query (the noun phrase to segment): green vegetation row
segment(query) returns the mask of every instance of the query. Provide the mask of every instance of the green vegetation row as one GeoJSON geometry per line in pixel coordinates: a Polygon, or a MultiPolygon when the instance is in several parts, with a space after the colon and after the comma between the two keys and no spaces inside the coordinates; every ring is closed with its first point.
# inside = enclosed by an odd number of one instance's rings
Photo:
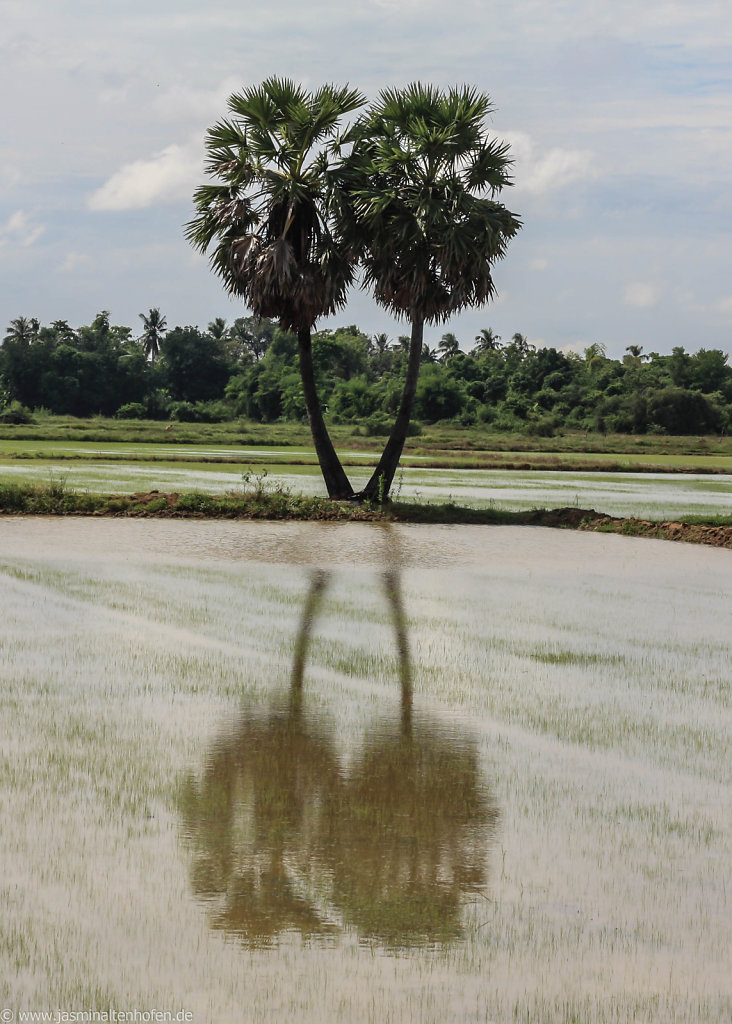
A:
{"type": "MultiPolygon", "coordinates": [[[[186,423],[223,423],[242,420],[255,425],[305,424],[306,414],[295,335],[281,330],[274,321],[242,317],[229,324],[219,317],[204,330],[189,325],[166,331],[165,318],[155,310],[143,318],[145,331],[137,338],[130,327],[112,324],[103,310],[91,324],[72,329],[64,320],[44,326],[32,318],[18,317],[10,323],[0,350],[0,421],[31,424],[40,412],[84,418],[94,416],[186,423]],[[149,324],[156,315],[153,344],[149,324]]],[[[518,332],[506,343],[488,327],[472,340],[446,333],[435,350],[424,345],[411,435],[423,434],[435,424],[468,428],[505,436],[543,438],[574,431],[634,435],[727,435],[732,423],[732,370],[723,351],[703,348],[692,354],[677,346],[669,356],[631,346],[622,360],[608,358],[602,345],[589,345],[581,355],[533,346],[518,332]]],[[[354,326],[317,332],[311,338],[315,379],[334,437],[339,425],[364,438],[388,435],[403,391],[409,344],[407,336],[392,340],[383,334],[370,337],[354,326]]]]}
{"type": "Polygon", "coordinates": [[[221,495],[198,492],[167,493],[156,490],[132,494],[100,495],[69,489],[61,480],[42,485],[0,483],[0,515],[92,516],[363,522],[391,522],[435,524],[530,525],[617,533],[628,536],[687,541],[732,549],[732,516],[689,517],[676,522],[661,522],[613,517],[573,507],[512,512],[493,509],[472,509],[452,503],[428,504],[392,501],[383,505],[299,495],[286,488],[269,486],[265,478],[254,476],[251,487],[221,495]]]}
{"type": "MultiPolygon", "coordinates": [[[[504,454],[513,457],[520,453],[548,458],[554,455],[591,456],[629,455],[646,463],[659,456],[681,462],[709,456],[726,458],[732,455],[732,436],[664,435],[654,433],[642,435],[607,434],[569,429],[548,437],[495,431],[487,423],[467,427],[455,422],[442,421],[434,424],[424,424],[408,439],[407,450],[412,456],[460,459],[504,454]]],[[[84,418],[54,415],[44,410],[37,410],[28,424],[0,423],[0,439],[11,440],[20,457],[41,451],[51,442],[78,442],[86,444],[155,445],[181,446],[186,445],[264,448],[312,448],[312,439],[307,424],[296,422],[259,423],[242,418],[214,423],[121,419],[97,416],[84,418]],[[26,450],[22,442],[41,442],[37,449],[29,443],[26,450]]],[[[332,425],[331,432],[338,449],[379,452],[383,442],[377,437],[366,437],[359,423],[332,425]]],[[[263,456],[270,460],[273,454],[262,451],[263,456]]],[[[246,452],[247,459],[256,457],[254,453],[246,452]]]]}

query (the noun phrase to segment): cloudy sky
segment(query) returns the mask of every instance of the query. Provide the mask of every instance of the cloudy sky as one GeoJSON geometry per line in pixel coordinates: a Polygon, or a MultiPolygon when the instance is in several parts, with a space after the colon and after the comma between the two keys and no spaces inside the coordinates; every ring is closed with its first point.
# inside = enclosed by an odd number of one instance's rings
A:
{"type": "MultiPolygon", "coordinates": [[[[194,254],[183,238],[182,225],[191,216],[191,192],[201,179],[204,130],[224,113],[228,94],[276,73],[310,85],[348,82],[373,96],[382,88],[418,79],[442,86],[469,83],[489,93],[495,106],[491,129],[513,145],[515,185],[503,198],[525,223],[495,275],[500,297],[492,306],[468,312],[426,333],[431,345],[449,328],[467,349],[480,328],[490,326],[505,338],[520,330],[534,343],[578,350],[599,341],[616,357],[631,343],[664,353],[676,346],[732,349],[732,12],[728,0],[355,0],[206,0],[0,0],[0,69],[4,110],[0,146],[0,328],[19,315],[87,324],[101,308],[110,310],[113,322],[138,326],[138,313],[159,305],[170,326],[240,316],[243,308],[227,299],[204,257],[194,254]]],[[[355,290],[346,311],[329,325],[355,322],[367,332],[405,333],[367,295],[355,290]]]]}

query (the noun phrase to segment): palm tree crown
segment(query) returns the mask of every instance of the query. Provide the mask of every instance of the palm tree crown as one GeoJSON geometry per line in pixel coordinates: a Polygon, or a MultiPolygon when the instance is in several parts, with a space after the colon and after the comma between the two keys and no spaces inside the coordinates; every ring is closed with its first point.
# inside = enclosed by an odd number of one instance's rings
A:
{"type": "Polygon", "coordinates": [[[6,330],[5,341],[15,341],[27,346],[32,343],[37,339],[39,327],[39,319],[20,316],[12,320],[6,330]]]}
{"type": "Polygon", "coordinates": [[[329,438],[318,396],[312,357],[311,330],[317,318],[333,313],[345,303],[345,295],[353,276],[353,264],[336,243],[330,230],[328,192],[332,165],[328,148],[342,117],[362,105],[364,97],[355,90],[327,85],[311,93],[290,81],[273,78],[229,98],[230,117],[215,124],[207,134],[208,163],[205,170],[219,182],[200,186],[193,195],[198,214],[186,227],[187,238],[201,251],[212,249],[209,259],[230,293],[242,297],[256,317],[276,317],[283,329],[297,332],[304,399],[315,446],[329,495],[341,499],[354,493],[329,438]]]}
{"type": "Polygon", "coordinates": [[[365,283],[372,286],[377,301],[397,316],[406,315],[412,324],[403,394],[392,432],[377,466],[361,495],[371,499],[388,495],[408,431],[422,355],[424,322],[441,322],[463,307],[483,304],[495,294],[491,268],[521,225],[519,219],[494,198],[510,182],[508,145],[487,137],[485,121],[492,108],[488,97],[470,88],[443,91],[417,83],[400,90],[387,90],[342,139],[353,147],[334,176],[331,207],[348,254],[362,264],[365,283]]]}
{"type": "Polygon", "coordinates": [[[312,93],[285,79],[270,78],[260,85],[231,95],[228,106],[232,116],[215,124],[207,134],[208,163],[205,170],[219,182],[198,187],[193,197],[198,213],[186,226],[186,236],[201,252],[211,250],[210,261],[229,292],[242,297],[257,316],[278,318],[283,329],[298,330],[311,327],[318,317],[331,314],[344,304],[346,290],[352,279],[352,269],[335,244],[328,225],[326,191],[330,163],[327,152],[318,147],[334,136],[341,117],[361,106],[365,98],[355,90],[327,85],[312,93]]]}
{"type": "Polygon", "coordinates": [[[474,338],[476,344],[473,350],[473,354],[481,354],[488,351],[495,351],[500,347],[499,344],[501,338],[491,327],[482,329],[478,335],[474,338]]]}
{"type": "Polygon", "coordinates": [[[444,92],[417,82],[401,90],[386,90],[345,139],[354,143],[352,155],[344,161],[341,183],[344,195],[335,197],[340,227],[347,242],[363,262],[366,282],[373,286],[377,300],[393,312],[425,321],[441,321],[468,305],[480,305],[495,295],[491,265],[505,253],[507,243],[520,228],[520,220],[494,198],[504,186],[510,186],[508,144],[487,137],[485,121],[492,108],[487,96],[467,87],[444,92]]]}
{"type": "Polygon", "coordinates": [[[442,337],[437,347],[440,353],[441,360],[445,362],[455,355],[459,352],[459,341],[453,332],[446,332],[442,337]]]}
{"type": "Polygon", "coordinates": [[[144,330],[140,340],[142,341],[146,357],[154,364],[160,350],[160,345],[167,327],[166,317],[160,314],[158,307],[150,309],[148,316],[140,312],[139,316],[143,323],[144,330]]]}

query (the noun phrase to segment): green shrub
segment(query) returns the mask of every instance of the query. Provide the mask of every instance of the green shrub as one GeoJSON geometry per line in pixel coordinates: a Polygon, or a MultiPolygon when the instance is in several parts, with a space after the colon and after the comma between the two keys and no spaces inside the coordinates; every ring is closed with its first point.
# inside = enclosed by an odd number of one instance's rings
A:
{"type": "Polygon", "coordinates": [[[145,419],[147,416],[147,409],[142,403],[136,402],[131,402],[120,406],[116,414],[116,418],[121,419],[145,419]]]}
{"type": "Polygon", "coordinates": [[[526,426],[526,432],[529,436],[542,437],[551,437],[555,436],[557,425],[556,419],[552,416],[545,415],[536,418],[529,421],[526,426]]]}
{"type": "Polygon", "coordinates": [[[526,428],[526,422],[518,417],[503,406],[493,420],[491,425],[494,430],[503,433],[523,433],[526,428]]]}
{"type": "Polygon", "coordinates": [[[389,436],[393,423],[390,417],[380,412],[375,412],[364,420],[362,427],[362,431],[365,436],[389,436]]]}
{"type": "Polygon", "coordinates": [[[10,512],[25,511],[27,504],[27,488],[14,483],[8,483],[6,484],[0,484],[0,511],[5,512],[10,512]]]}
{"type": "Polygon", "coordinates": [[[170,419],[180,422],[198,422],[196,410],[193,403],[185,401],[179,401],[170,403],[169,412],[170,419]]]}
{"type": "Polygon", "coordinates": [[[195,403],[195,408],[199,423],[216,423],[232,421],[235,417],[231,405],[225,401],[221,400],[211,400],[209,401],[200,401],[195,403]]]}
{"type": "Polygon", "coordinates": [[[0,422],[8,424],[29,424],[35,422],[30,409],[16,400],[14,400],[0,412],[0,422]]]}
{"type": "Polygon", "coordinates": [[[181,422],[200,423],[215,423],[231,421],[234,417],[232,409],[229,403],[222,400],[213,400],[209,401],[200,401],[193,403],[187,401],[171,402],[169,410],[170,419],[181,422]]]}

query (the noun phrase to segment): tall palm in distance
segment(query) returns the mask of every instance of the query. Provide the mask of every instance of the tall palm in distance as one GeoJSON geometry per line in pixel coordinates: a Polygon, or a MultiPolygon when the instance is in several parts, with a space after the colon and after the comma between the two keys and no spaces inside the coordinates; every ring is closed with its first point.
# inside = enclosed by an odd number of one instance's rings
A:
{"type": "Polygon", "coordinates": [[[218,341],[224,341],[228,337],[229,329],[225,318],[221,317],[217,317],[208,323],[207,332],[212,338],[218,341]]]}
{"type": "Polygon", "coordinates": [[[474,339],[476,343],[473,350],[473,354],[476,355],[489,351],[496,351],[500,346],[501,336],[495,333],[491,327],[482,329],[478,335],[476,335],[474,339]]]}
{"type": "Polygon", "coordinates": [[[458,339],[453,332],[447,332],[442,337],[437,347],[440,354],[439,357],[440,361],[446,362],[460,351],[458,339]]]}
{"type": "Polygon", "coordinates": [[[55,335],[58,344],[67,343],[73,343],[76,338],[76,333],[66,320],[56,320],[51,323],[51,328],[55,335]]]}
{"type": "Polygon", "coordinates": [[[533,350],[533,346],[529,342],[526,336],[519,332],[517,332],[512,335],[511,346],[523,357],[533,350]]]}
{"type": "Polygon", "coordinates": [[[494,296],[493,263],[504,255],[508,243],[520,228],[520,220],[495,198],[510,182],[509,145],[488,137],[486,120],[492,109],[488,96],[471,88],[440,90],[417,82],[405,88],[385,90],[343,140],[354,147],[339,171],[332,199],[339,230],[350,257],[361,262],[365,284],[373,288],[375,299],[389,311],[412,321],[405,385],[394,426],[380,461],[360,497],[381,500],[387,498],[408,432],[415,396],[422,352],[424,322],[442,322],[464,307],[482,305],[494,296]]]}
{"type": "Polygon", "coordinates": [[[373,336],[371,340],[371,344],[380,355],[384,353],[389,346],[389,336],[385,333],[380,333],[373,336]]]}
{"type": "Polygon", "coordinates": [[[33,343],[37,338],[40,325],[38,319],[21,316],[11,320],[6,331],[4,340],[16,342],[23,346],[27,346],[33,343]]]}
{"type": "Polygon", "coordinates": [[[331,161],[325,145],[334,138],[341,119],[364,104],[366,98],[356,90],[326,85],[311,93],[289,80],[274,78],[229,97],[230,117],[217,122],[206,135],[207,173],[217,181],[200,186],[193,195],[197,214],[186,226],[186,237],[200,252],[210,251],[210,262],[230,293],[243,298],[255,316],[277,318],[282,329],[296,332],[304,397],[313,440],[330,498],[350,497],[353,491],[328,434],[316,390],[312,358],[311,332],[316,321],[341,309],[353,277],[353,264],[341,250],[331,230],[327,198],[331,161]]]}
{"type": "Polygon", "coordinates": [[[159,354],[161,343],[167,328],[166,317],[161,315],[158,307],[150,309],[148,315],[141,313],[138,315],[143,322],[143,333],[140,339],[142,341],[146,358],[154,365],[156,359],[159,354]]]}
{"type": "Polygon", "coordinates": [[[628,366],[635,368],[639,368],[648,357],[643,354],[643,346],[633,344],[626,347],[625,352],[626,350],[627,355],[623,357],[623,363],[628,366]]]}

